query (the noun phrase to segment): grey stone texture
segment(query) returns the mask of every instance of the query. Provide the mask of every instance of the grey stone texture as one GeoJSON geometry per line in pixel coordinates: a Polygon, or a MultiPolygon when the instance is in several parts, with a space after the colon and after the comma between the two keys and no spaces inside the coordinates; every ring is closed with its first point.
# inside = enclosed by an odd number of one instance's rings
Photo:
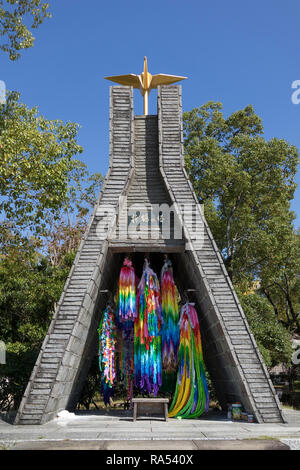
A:
{"type": "Polygon", "coordinates": [[[236,449],[246,439],[249,445],[255,440],[261,440],[261,445],[269,443],[273,440],[280,440],[286,443],[292,448],[299,448],[300,436],[300,411],[284,409],[284,413],[287,423],[264,424],[250,423],[242,421],[233,421],[226,419],[226,414],[210,410],[208,414],[192,420],[179,420],[171,417],[167,423],[162,418],[142,417],[133,423],[132,411],[115,410],[110,412],[76,412],[64,417],[60,417],[40,426],[30,425],[12,425],[0,419],[0,449],[17,449],[26,448],[31,449],[59,447],[64,448],[69,445],[74,448],[76,444],[89,446],[92,441],[100,447],[107,445],[116,445],[133,449],[135,445],[140,446],[139,441],[143,441],[146,446],[162,445],[162,449],[172,449],[176,444],[178,449],[191,445],[193,441],[204,446],[218,440],[222,446],[225,441],[230,441],[236,449]]]}

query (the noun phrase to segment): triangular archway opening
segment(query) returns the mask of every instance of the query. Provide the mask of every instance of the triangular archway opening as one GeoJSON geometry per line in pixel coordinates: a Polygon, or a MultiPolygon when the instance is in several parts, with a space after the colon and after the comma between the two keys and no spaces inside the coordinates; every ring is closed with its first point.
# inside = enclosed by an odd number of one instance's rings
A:
{"type": "MultiPolygon", "coordinates": [[[[84,410],[90,405],[92,410],[96,408],[94,403],[96,399],[101,401],[100,380],[99,366],[98,361],[99,341],[97,329],[107,300],[111,293],[115,293],[117,289],[118,276],[124,259],[125,253],[122,252],[118,253],[112,253],[112,257],[109,264],[115,268],[107,279],[108,281],[104,289],[100,290],[99,300],[95,312],[95,322],[93,322],[96,330],[90,332],[90,340],[87,344],[87,348],[84,354],[85,360],[80,367],[71,396],[66,408],[69,412],[79,409],[78,402],[82,403],[81,409],[84,410]]],[[[168,253],[168,256],[172,263],[176,287],[178,291],[178,300],[185,298],[188,291],[189,301],[196,303],[196,291],[191,284],[189,284],[188,277],[184,271],[183,261],[180,253],[168,253]]],[[[148,256],[151,264],[151,268],[156,272],[159,277],[163,262],[163,252],[151,252],[148,256]]],[[[143,252],[135,252],[130,254],[136,273],[140,275],[142,272],[145,256],[143,252]]],[[[123,409],[127,409],[126,390],[116,379],[115,384],[116,392],[114,402],[121,401],[122,396],[124,405],[123,409]]],[[[157,396],[169,397],[171,402],[175,389],[163,386],[157,396]]],[[[206,362],[205,346],[205,342],[202,341],[204,356],[206,362]]],[[[224,403],[224,397],[221,396],[219,403],[224,403]]],[[[201,325],[201,314],[198,314],[199,320],[201,325]]],[[[213,387],[213,395],[216,395],[213,387]]],[[[140,393],[137,389],[135,393],[140,393]]],[[[215,401],[211,402],[214,406],[215,401]]],[[[188,259],[184,262],[188,263],[188,259]]]]}

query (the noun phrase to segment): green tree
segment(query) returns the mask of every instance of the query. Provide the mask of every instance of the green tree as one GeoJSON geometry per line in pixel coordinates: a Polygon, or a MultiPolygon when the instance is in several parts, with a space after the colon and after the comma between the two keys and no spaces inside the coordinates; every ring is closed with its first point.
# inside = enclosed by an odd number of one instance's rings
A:
{"type": "Polygon", "coordinates": [[[251,331],[254,336],[265,363],[269,368],[279,363],[283,363],[289,367],[291,366],[291,359],[293,351],[290,333],[286,329],[277,319],[271,306],[267,299],[257,294],[244,295],[240,293],[239,298],[250,326],[251,331]]]}
{"type": "MultiPolygon", "coordinates": [[[[205,208],[205,214],[216,241],[222,254],[229,274],[235,285],[247,290],[255,280],[260,280],[263,285],[273,283],[279,272],[275,260],[283,267],[287,252],[295,244],[293,226],[294,214],[290,209],[290,202],[293,198],[296,186],[295,177],[299,160],[298,149],[282,139],[273,138],[268,141],[263,137],[263,128],[261,119],[257,116],[251,106],[235,112],[227,118],[223,116],[221,104],[211,102],[184,114],[184,124],[186,163],[195,191],[205,208]]],[[[297,273],[297,267],[291,263],[289,276],[294,278],[297,273]]]]}
{"type": "Polygon", "coordinates": [[[0,47],[1,50],[9,54],[9,58],[12,60],[17,60],[20,56],[20,50],[29,48],[33,46],[35,38],[33,36],[27,25],[30,20],[31,24],[30,27],[35,30],[47,18],[52,17],[48,10],[49,4],[40,0],[0,0],[0,36],[2,40],[0,47]]]}
{"type": "Polygon", "coordinates": [[[272,257],[261,267],[261,290],[269,300],[274,309],[276,316],[288,327],[293,331],[300,333],[300,230],[289,233],[289,237],[285,237],[278,251],[274,253],[272,257]]]}
{"type": "Polygon", "coordinates": [[[82,148],[77,142],[78,125],[71,122],[65,123],[60,120],[49,120],[39,114],[37,108],[30,109],[24,104],[20,102],[18,93],[12,91],[8,96],[6,104],[0,106],[0,158],[1,162],[0,171],[0,210],[7,220],[11,221],[20,232],[25,230],[32,235],[42,235],[51,221],[56,220],[61,216],[61,211],[66,209],[74,195],[77,183],[86,177],[87,173],[85,164],[73,157],[82,152],[82,148]]]}
{"type": "Polygon", "coordinates": [[[52,314],[54,310],[54,304],[58,299],[62,290],[72,262],[68,257],[63,261],[59,267],[52,266],[48,258],[40,254],[33,244],[29,245],[17,246],[13,245],[8,246],[5,256],[2,256],[0,263],[0,314],[1,318],[0,333],[0,337],[6,341],[11,343],[31,341],[32,347],[36,346],[37,342],[35,339],[37,335],[32,333],[31,326],[44,333],[52,314]]]}

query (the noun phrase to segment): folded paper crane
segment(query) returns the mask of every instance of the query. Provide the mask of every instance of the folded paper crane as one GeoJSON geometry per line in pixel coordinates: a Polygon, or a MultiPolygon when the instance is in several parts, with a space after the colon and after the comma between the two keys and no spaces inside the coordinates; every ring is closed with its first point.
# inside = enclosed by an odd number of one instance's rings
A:
{"type": "Polygon", "coordinates": [[[148,71],[147,66],[147,58],[145,55],[144,60],[144,68],[143,72],[139,75],[131,74],[116,76],[104,77],[106,79],[127,86],[131,86],[134,88],[138,88],[144,98],[144,115],[148,115],[148,97],[151,90],[156,88],[160,85],[167,85],[186,79],[187,77],[171,75],[163,74],[157,74],[152,76],[148,71]]]}

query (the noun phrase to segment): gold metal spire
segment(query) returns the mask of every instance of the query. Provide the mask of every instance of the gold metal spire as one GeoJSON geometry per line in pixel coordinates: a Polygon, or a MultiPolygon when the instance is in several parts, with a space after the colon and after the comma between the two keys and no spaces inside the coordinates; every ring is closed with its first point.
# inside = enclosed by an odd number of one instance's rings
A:
{"type": "Polygon", "coordinates": [[[138,88],[144,98],[144,114],[148,116],[148,98],[150,91],[160,85],[167,85],[186,79],[187,77],[171,75],[163,74],[157,74],[152,76],[148,71],[147,66],[147,58],[145,55],[144,60],[144,67],[143,72],[139,75],[132,74],[116,76],[104,77],[105,79],[127,86],[131,86],[134,88],[138,88]]]}

